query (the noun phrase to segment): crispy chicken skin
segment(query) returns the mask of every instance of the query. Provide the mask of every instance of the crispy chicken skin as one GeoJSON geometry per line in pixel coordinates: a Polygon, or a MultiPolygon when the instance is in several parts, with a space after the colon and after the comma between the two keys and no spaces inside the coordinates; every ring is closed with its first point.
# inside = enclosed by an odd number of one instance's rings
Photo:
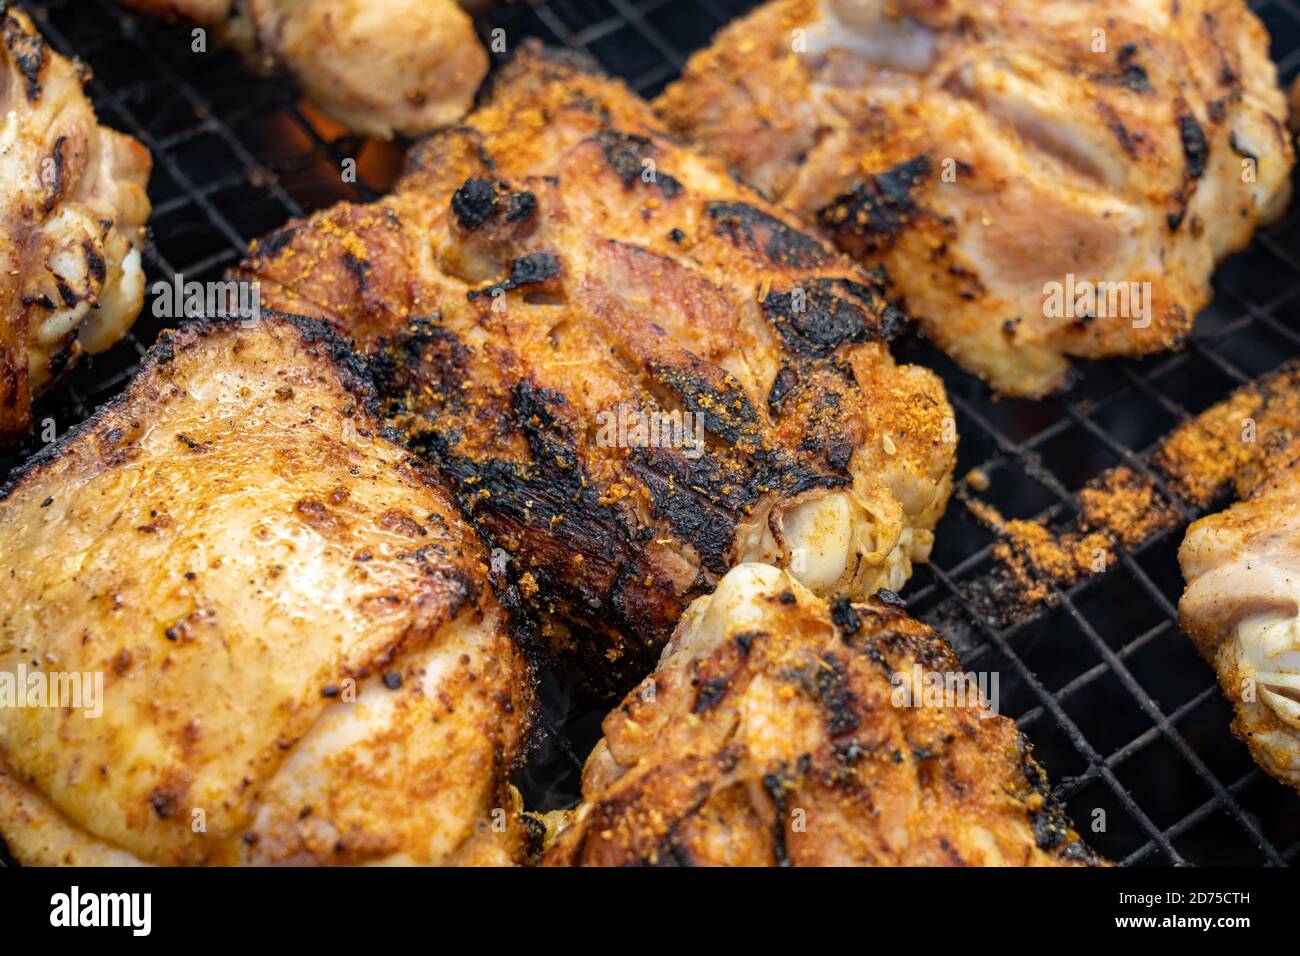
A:
{"type": "Polygon", "coordinates": [[[475,33],[470,15],[454,0],[122,0],[125,5],[159,16],[178,17],[213,30],[218,38],[240,50],[255,69],[287,72],[316,104],[349,129],[368,136],[390,138],[396,134],[418,136],[459,120],[469,108],[488,67],[488,58],[475,33]]]}
{"type": "Polygon", "coordinates": [[[543,861],[548,865],[1053,865],[1097,863],[1054,801],[1043,772],[1013,722],[987,711],[973,684],[961,701],[925,699],[915,671],[958,675],[961,668],[946,643],[928,627],[908,617],[888,591],[862,605],[824,602],[770,565],[746,564],[729,571],[714,594],[693,602],[666,648],[657,670],[603,721],[604,736],[584,766],[583,799],[543,861]]]}
{"type": "Polygon", "coordinates": [[[925,369],[894,365],[885,340],[898,317],[875,282],[731,179],[721,167],[662,137],[646,104],[616,82],[584,71],[566,56],[527,46],[464,126],[420,143],[395,194],[372,206],[339,206],[262,240],[239,275],[259,280],[264,303],[325,318],[373,356],[390,415],[413,445],[455,481],[462,504],[492,545],[507,552],[544,647],[587,692],[614,699],[649,670],[686,604],[740,560],[764,560],[792,566],[810,588],[837,597],[903,585],[914,562],[927,559],[932,529],[948,497],[956,434],[941,382],[925,369]],[[654,436],[633,431],[658,411],[698,424],[654,436]]]}
{"type": "Polygon", "coordinates": [[[528,837],[504,778],[520,750],[531,706],[531,669],[507,634],[506,619],[489,586],[488,556],[432,474],[388,436],[373,411],[374,394],[364,369],[328,328],[309,320],[270,315],[255,323],[192,323],[162,339],[124,395],[32,462],[0,498],[0,572],[6,595],[0,618],[0,673],[102,674],[100,708],[0,707],[0,833],[19,862],[35,864],[505,863],[518,857],[528,837]]]}
{"type": "Polygon", "coordinates": [[[135,140],[99,125],[83,89],[90,76],[84,67],[55,53],[42,39],[27,14],[0,1],[0,183],[5,184],[0,196],[0,448],[26,437],[31,425],[31,399],[85,353],[101,352],[120,340],[140,313],[144,289],[141,252],[150,205],[145,190],[152,162],[145,148],[135,140]]]}
{"type": "Polygon", "coordinates": [[[1180,624],[1216,671],[1223,690],[1235,707],[1234,734],[1246,744],[1257,763],[1274,777],[1300,790],[1300,395],[1294,393],[1287,402],[1289,429],[1270,431],[1266,454],[1245,476],[1255,486],[1243,489],[1243,500],[1224,511],[1198,520],[1189,528],[1178,555],[1187,586],[1179,605],[1180,624]]]}
{"type": "Polygon", "coordinates": [[[1242,0],[777,0],[723,29],[711,47],[696,55],[656,105],[671,127],[725,160],[759,189],[820,226],[844,249],[868,264],[883,264],[911,314],[951,357],[1004,393],[1040,397],[1067,382],[1068,357],[1136,356],[1176,347],[1211,294],[1209,278],[1218,259],[1245,246],[1256,225],[1279,217],[1288,199],[1293,151],[1284,127],[1288,108],[1268,54],[1268,35],[1242,0]],[[1121,283],[1092,291],[1084,283],[1121,283]]]}

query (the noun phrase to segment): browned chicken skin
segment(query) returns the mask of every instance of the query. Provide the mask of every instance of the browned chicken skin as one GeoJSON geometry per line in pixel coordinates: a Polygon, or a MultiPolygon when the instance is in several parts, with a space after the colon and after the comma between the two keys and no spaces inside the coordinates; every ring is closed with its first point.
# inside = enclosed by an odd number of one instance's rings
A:
{"type": "Polygon", "coordinates": [[[457,121],[470,108],[475,92],[487,71],[488,58],[475,33],[470,15],[454,0],[122,0],[125,5],[160,16],[179,17],[214,31],[216,38],[239,49],[256,69],[288,72],[315,103],[349,129],[369,136],[420,135],[457,121]]]}
{"type": "Polygon", "coordinates": [[[605,735],[585,765],[582,800],[544,860],[547,865],[1052,865],[1097,863],[1053,799],[1044,774],[1012,721],[988,712],[974,682],[951,700],[926,698],[925,681],[932,675],[955,676],[962,671],[944,640],[908,616],[890,594],[859,605],[824,603],[777,569],[752,563],[731,570],[714,594],[693,602],[665,650],[657,670],[603,721],[605,735]]]}
{"type": "Polygon", "coordinates": [[[868,264],[884,264],[910,312],[954,359],[1005,393],[1039,397],[1065,383],[1069,357],[1138,356],[1176,346],[1211,295],[1209,280],[1216,261],[1245,246],[1256,225],[1279,216],[1288,200],[1293,151],[1285,130],[1286,108],[1262,26],[1241,0],[777,0],[726,27],[656,104],[671,127],[722,158],[759,189],[822,227],[844,249],[868,264]]]}
{"type": "Polygon", "coordinates": [[[856,596],[904,583],[914,561],[926,560],[931,530],[947,499],[955,440],[950,409],[938,379],[926,370],[894,364],[885,341],[897,317],[876,284],[733,181],[721,167],[663,138],[646,105],[622,86],[531,46],[519,54],[466,125],[420,143],[395,194],[372,206],[338,206],[261,241],[239,275],[260,281],[263,303],[325,318],[373,356],[391,415],[411,442],[456,483],[460,499],[490,543],[507,551],[544,647],[594,694],[620,693],[649,669],[687,602],[740,560],[784,563],[822,594],[856,596]],[[687,442],[638,440],[617,422],[661,413],[700,417],[687,442]]]}
{"type": "Polygon", "coordinates": [[[1187,586],[1179,604],[1180,624],[1215,671],[1236,715],[1231,730],[1245,743],[1258,764],[1277,779],[1300,790],[1300,390],[1295,365],[1282,369],[1273,388],[1265,390],[1261,406],[1248,417],[1237,416],[1239,427],[1248,428],[1250,454],[1237,474],[1236,491],[1242,500],[1223,511],[1200,519],[1189,528],[1178,555],[1187,586]]]}
{"type": "Polygon", "coordinates": [[[0,680],[99,674],[99,692],[82,682],[71,706],[0,706],[0,833],[19,862],[36,864],[505,863],[523,856],[528,836],[505,778],[522,747],[532,703],[531,670],[507,633],[507,620],[488,583],[488,556],[432,474],[385,434],[373,411],[374,393],[360,362],[319,322],[268,315],[256,323],[193,323],[162,339],[123,396],[31,463],[0,496],[0,680]]]}
{"type": "Polygon", "coordinates": [[[83,89],[90,76],[84,67],[57,54],[44,42],[26,13],[0,2],[0,233],[0,447],[25,438],[31,425],[31,399],[86,353],[100,353],[121,339],[135,320],[143,303],[144,279],[140,256],[150,205],[145,190],[151,167],[149,153],[136,140],[99,125],[83,89]]]}

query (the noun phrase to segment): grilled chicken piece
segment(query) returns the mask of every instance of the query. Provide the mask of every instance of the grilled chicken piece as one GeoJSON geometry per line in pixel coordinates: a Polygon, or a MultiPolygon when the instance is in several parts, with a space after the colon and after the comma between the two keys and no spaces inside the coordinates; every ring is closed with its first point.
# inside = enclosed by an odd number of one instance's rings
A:
{"type": "Polygon", "coordinates": [[[907,616],[889,591],[861,605],[822,602],[779,569],[748,563],[729,571],[714,594],[693,602],[667,646],[657,670],[603,721],[605,734],[583,768],[583,800],[545,859],[548,865],[1052,865],[1098,863],[1054,801],[1044,773],[1012,721],[991,713],[974,680],[968,683],[948,645],[934,631],[907,616]],[[948,679],[953,698],[941,700],[924,682],[948,679]]]}
{"type": "Polygon", "coordinates": [[[433,476],[383,432],[366,372],[325,326],[270,314],[255,324],[192,322],[154,347],[125,395],[35,460],[0,497],[0,570],[6,597],[0,618],[0,693],[7,678],[52,683],[58,675],[98,675],[103,689],[65,708],[22,706],[0,706],[0,832],[21,863],[296,864],[506,862],[520,851],[524,835],[504,779],[520,747],[531,705],[531,670],[508,636],[505,617],[489,586],[487,555],[433,476]]]}
{"type": "Polygon", "coordinates": [[[55,53],[42,39],[27,14],[0,1],[0,182],[5,185],[0,194],[0,448],[24,438],[31,427],[30,400],[86,352],[99,353],[119,341],[135,320],[143,303],[144,281],[141,259],[145,223],[151,209],[145,190],[151,167],[150,155],[138,141],[99,125],[83,89],[89,78],[88,69],[55,53]]]}
{"type": "Polygon", "coordinates": [[[123,0],[123,4],[154,15],[182,18],[213,31],[217,39],[241,51],[252,68],[265,72],[286,71],[318,106],[349,129],[361,134],[385,139],[397,134],[416,136],[453,123],[466,113],[488,68],[488,57],[476,35],[470,15],[454,0],[123,0]]]}
{"type": "Polygon", "coordinates": [[[645,104],[614,81],[582,71],[569,57],[528,46],[507,68],[488,101],[461,127],[420,144],[396,193],[373,206],[338,206],[263,240],[240,275],[260,282],[263,303],[324,317],[375,357],[389,413],[415,446],[455,481],[461,502],[491,543],[507,552],[544,646],[590,695],[615,698],[649,670],[686,604],[741,560],[763,560],[793,567],[807,586],[831,596],[858,596],[901,584],[928,555],[932,529],[948,497],[956,435],[941,382],[925,369],[894,365],[885,340],[898,317],[869,274],[861,273],[734,181],[719,166],[663,138],[645,104]]]}
{"type": "Polygon", "coordinates": [[[1290,399],[1290,430],[1272,432],[1264,462],[1251,470],[1258,483],[1237,505],[1193,523],[1179,549],[1179,560],[1188,586],[1179,604],[1180,625],[1215,669],[1224,692],[1232,702],[1237,715],[1231,727],[1263,769],[1276,778],[1300,790],[1300,397],[1299,393],[1290,399]]]}
{"type": "Polygon", "coordinates": [[[868,264],[884,264],[909,311],[954,359],[1004,393],[1040,397],[1067,382],[1068,357],[1138,356],[1176,346],[1210,296],[1214,263],[1245,245],[1257,224],[1279,217],[1288,199],[1293,152],[1284,127],[1287,110],[1262,26],[1239,0],[778,0],[725,28],[657,103],[671,127],[723,158],[759,189],[822,227],[841,247],[868,264]]]}

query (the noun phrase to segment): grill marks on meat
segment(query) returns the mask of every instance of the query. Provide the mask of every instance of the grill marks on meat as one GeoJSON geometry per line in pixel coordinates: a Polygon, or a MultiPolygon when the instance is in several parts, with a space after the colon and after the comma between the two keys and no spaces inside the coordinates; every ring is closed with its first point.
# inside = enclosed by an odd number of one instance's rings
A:
{"type": "Polygon", "coordinates": [[[957,675],[962,668],[943,639],[888,600],[828,606],[780,571],[761,565],[740,565],[723,578],[715,594],[692,603],[667,646],[655,672],[604,719],[602,738],[583,768],[583,800],[574,811],[555,815],[561,833],[543,861],[548,865],[729,865],[756,866],[881,865],[1074,865],[1100,863],[1070,826],[1026,740],[1008,719],[985,712],[973,685],[968,698],[937,701],[922,699],[915,673],[957,675]]]}
{"type": "MultiPolygon", "coordinates": [[[[493,392],[509,395],[505,404],[466,402],[465,381],[484,382],[484,370],[468,368],[466,346],[436,322],[419,323],[421,331],[398,338],[377,359],[390,420],[400,423],[411,445],[456,483],[460,500],[491,543],[517,555],[536,592],[535,610],[544,618],[563,607],[564,626],[600,634],[600,640],[564,638],[548,648],[584,684],[605,694],[611,667],[627,682],[652,667],[660,643],[645,636],[670,632],[685,601],[732,566],[738,527],[764,513],[764,502],[850,486],[851,476],[806,464],[784,449],[738,382],[659,335],[650,344],[634,339],[594,339],[584,347],[593,353],[620,351],[633,357],[638,373],[620,385],[620,403],[641,412],[669,409],[698,416],[707,439],[706,454],[670,447],[602,448],[591,440],[594,429],[560,391],[539,386],[517,352],[502,358],[493,392]],[[691,549],[694,568],[680,570],[655,553],[666,542],[691,549]],[[602,647],[602,656],[592,661],[590,647],[602,647]]],[[[598,330],[636,329],[637,318],[625,314],[618,323],[596,324],[598,330]]]]}
{"type": "Polygon", "coordinates": [[[1071,357],[1137,356],[1178,346],[1211,294],[1209,279],[1217,261],[1245,246],[1256,226],[1280,217],[1289,197],[1293,149],[1283,127],[1286,109],[1262,25],[1241,0],[1196,0],[1135,4],[1122,0],[772,0],[727,26],[656,103],[670,128],[729,163],[741,177],[820,228],[863,264],[887,266],[893,289],[939,347],[1001,392],[1036,397],[1065,385],[1071,357]],[[1115,300],[1066,310],[1049,301],[1054,282],[1075,292],[1082,282],[1145,292],[1144,306],[1115,300]],[[1104,26],[1104,49],[1097,44],[1096,27],[1104,26]]]}
{"type": "Polygon", "coordinates": [[[51,50],[33,29],[19,10],[17,16],[11,15],[6,4],[0,6],[0,13],[5,17],[0,25],[0,35],[12,61],[24,81],[22,86],[27,102],[32,103],[38,101],[42,93],[42,73],[51,50]]]}
{"type": "Polygon", "coordinates": [[[835,198],[816,213],[818,225],[832,235],[839,247],[862,259],[887,251],[923,212],[914,198],[932,172],[929,157],[923,154],[876,175],[868,176],[855,182],[850,191],[835,198]]]}
{"type": "Polygon", "coordinates": [[[819,586],[839,596],[902,582],[928,551],[929,533],[947,498],[955,436],[942,387],[930,372],[893,364],[885,341],[901,317],[881,291],[881,277],[855,268],[733,179],[718,165],[674,143],[659,131],[647,106],[622,87],[537,47],[527,47],[500,74],[483,106],[460,127],[416,144],[396,193],[370,207],[337,206],[256,247],[238,275],[261,280],[264,303],[324,318],[354,341],[373,361],[390,422],[455,482],[458,499],[493,546],[505,549],[543,646],[589,693],[609,698],[646,673],[684,606],[739,560],[793,560],[786,519],[799,507],[842,499],[843,507],[802,525],[804,535],[823,534],[843,554],[819,586]],[[657,441],[627,431],[654,418],[671,429],[657,441]]]}
{"type": "Polygon", "coordinates": [[[120,340],[137,316],[143,300],[143,274],[139,259],[150,206],[145,190],[151,159],[139,142],[99,125],[82,87],[89,77],[87,69],[51,51],[24,12],[0,2],[0,116],[7,117],[0,134],[0,234],[0,446],[20,441],[30,431],[30,401],[86,353],[100,352],[120,340]]]}
{"type": "Polygon", "coordinates": [[[738,249],[759,256],[762,262],[775,265],[786,265],[798,269],[812,268],[824,265],[830,260],[826,249],[819,241],[748,203],[721,201],[707,203],[705,213],[714,223],[714,231],[738,249]]]}
{"type": "Polygon", "coordinates": [[[860,343],[889,338],[901,322],[902,314],[890,306],[882,303],[878,286],[868,286],[850,280],[816,279],[792,290],[770,292],[762,301],[764,312],[778,330],[789,349],[810,357],[823,358],[831,355],[845,343],[860,343]]]}

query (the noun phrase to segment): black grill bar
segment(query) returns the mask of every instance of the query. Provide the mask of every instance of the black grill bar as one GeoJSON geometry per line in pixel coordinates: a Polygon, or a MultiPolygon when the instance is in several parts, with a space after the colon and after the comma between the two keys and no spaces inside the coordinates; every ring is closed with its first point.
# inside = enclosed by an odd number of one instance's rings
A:
{"type": "MultiPolygon", "coordinates": [[[[947,633],[969,668],[996,670],[1005,685],[1003,709],[1025,730],[1081,832],[1101,853],[1122,864],[1252,863],[1289,866],[1300,856],[1300,797],[1259,771],[1228,731],[1229,712],[1212,673],[1178,629],[1176,605],[1182,586],[1173,557],[1186,525],[1204,512],[1178,496],[1149,461],[1161,437],[1240,385],[1300,354],[1300,205],[1299,199],[1286,217],[1219,270],[1214,298],[1183,351],[1144,360],[1086,364],[1078,387],[1046,402],[998,401],[919,338],[899,342],[900,359],[931,365],[946,379],[960,434],[958,477],[979,466],[993,478],[990,493],[1007,516],[1063,523],[1079,513],[1078,487],[1098,472],[1097,462],[1126,465],[1153,484],[1182,520],[1132,549],[1117,547],[1110,571],[1054,592],[1054,606],[1003,629],[979,617],[963,596],[991,570],[993,538],[955,497],[938,530],[932,563],[919,569],[905,593],[912,611],[947,633]],[[1095,833],[1091,823],[1098,808],[1107,812],[1107,829],[1095,833]],[[1064,443],[1079,455],[1053,454],[1064,443]]],[[[230,51],[190,52],[190,29],[131,15],[107,0],[25,0],[53,47],[88,61],[96,72],[90,91],[103,121],[141,139],[154,155],[152,235],[144,258],[148,279],[213,279],[243,256],[250,240],[337,200],[372,200],[389,186],[392,171],[359,172],[356,184],[342,183],[341,162],[375,148],[320,121],[286,80],[252,78],[230,51]]],[[[655,95],[717,28],[755,5],[754,0],[539,0],[500,4],[477,25],[484,37],[503,27],[510,51],[527,35],[587,52],[643,95],[655,95]]],[[[599,714],[575,708],[550,674],[542,674],[539,743],[517,781],[532,808],[567,806],[577,798],[582,760],[599,735],[599,714]]],[[[87,361],[37,405],[36,418],[54,417],[61,433],[123,387],[165,321],[153,318],[148,302],[133,332],[115,350],[87,361]]],[[[1300,0],[1251,0],[1269,30],[1284,83],[1300,72],[1300,0]]],[[[0,457],[0,477],[37,447],[34,443],[15,456],[0,457]]]]}

